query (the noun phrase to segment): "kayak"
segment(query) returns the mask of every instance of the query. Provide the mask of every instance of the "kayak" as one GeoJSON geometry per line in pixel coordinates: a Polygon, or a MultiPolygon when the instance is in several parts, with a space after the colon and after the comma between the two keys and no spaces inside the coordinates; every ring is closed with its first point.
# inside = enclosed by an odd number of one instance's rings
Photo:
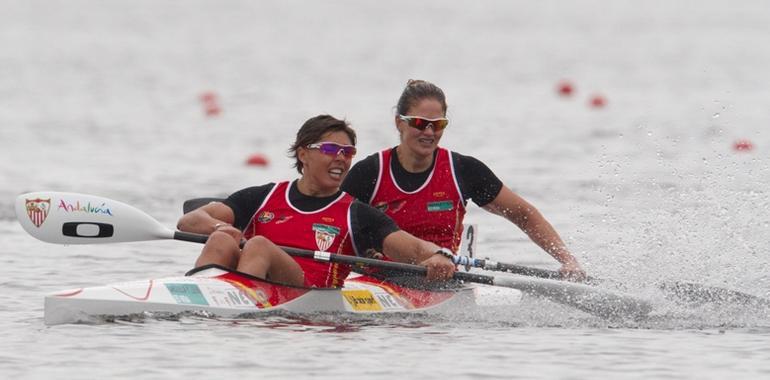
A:
{"type": "MultiPolygon", "coordinates": [[[[642,298],[585,284],[562,281],[549,275],[539,279],[538,270],[460,255],[452,257],[456,264],[465,266],[466,270],[476,268],[511,272],[503,277],[467,272],[455,272],[453,280],[466,285],[450,289],[425,289],[375,279],[367,276],[350,278],[342,289],[296,288],[271,283],[219,268],[201,271],[190,276],[138,281],[57,292],[45,297],[44,318],[47,324],[94,321],[87,316],[115,316],[149,312],[175,313],[196,312],[224,317],[283,310],[296,313],[339,312],[362,314],[461,311],[473,303],[475,290],[469,284],[485,284],[478,289],[509,289],[520,299],[523,293],[566,305],[603,318],[645,318],[652,310],[652,303],[642,298]]],[[[52,192],[36,192],[19,195],[15,204],[17,219],[28,234],[42,241],[58,244],[90,244],[161,240],[174,240],[203,243],[208,239],[207,235],[171,230],[147,214],[125,203],[87,194],[52,192]],[[62,204],[60,208],[53,209],[50,204],[62,204]]],[[[330,262],[393,271],[407,277],[424,277],[428,269],[418,265],[286,247],[280,247],[289,255],[324,262],[330,262]]]]}
{"type": "Polygon", "coordinates": [[[61,291],[46,296],[44,306],[44,323],[50,325],[93,321],[105,317],[117,317],[145,313],[200,313],[204,315],[227,318],[273,312],[282,312],[306,314],[319,313],[383,314],[392,313],[446,313],[475,307],[475,286],[467,284],[437,289],[423,289],[401,285],[365,275],[352,274],[341,288],[313,288],[295,287],[274,283],[212,265],[194,271],[191,275],[150,280],[135,281],[61,291]]]}

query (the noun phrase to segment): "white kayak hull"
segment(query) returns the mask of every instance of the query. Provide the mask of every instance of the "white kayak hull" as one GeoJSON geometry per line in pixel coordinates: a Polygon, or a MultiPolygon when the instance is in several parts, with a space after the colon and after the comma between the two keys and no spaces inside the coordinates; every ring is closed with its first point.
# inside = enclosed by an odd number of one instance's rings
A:
{"type": "Polygon", "coordinates": [[[338,313],[371,314],[415,312],[440,313],[462,310],[475,306],[475,287],[470,285],[450,289],[432,290],[422,290],[403,287],[366,276],[349,277],[341,289],[299,288],[276,284],[216,268],[209,268],[196,273],[192,276],[137,281],[61,291],[45,297],[44,320],[47,325],[93,321],[95,317],[132,315],[146,312],[155,313],[168,313],[201,312],[207,315],[229,318],[243,315],[281,311],[293,313],[338,313]]]}

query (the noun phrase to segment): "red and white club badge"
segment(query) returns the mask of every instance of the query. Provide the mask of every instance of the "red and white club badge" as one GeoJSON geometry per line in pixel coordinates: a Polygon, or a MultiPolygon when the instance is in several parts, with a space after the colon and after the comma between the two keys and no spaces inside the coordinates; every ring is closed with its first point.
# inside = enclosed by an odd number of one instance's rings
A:
{"type": "Polygon", "coordinates": [[[44,222],[48,215],[50,210],[51,202],[50,198],[46,199],[37,198],[35,199],[25,199],[25,206],[29,217],[31,221],[36,227],[40,227],[44,222]]]}

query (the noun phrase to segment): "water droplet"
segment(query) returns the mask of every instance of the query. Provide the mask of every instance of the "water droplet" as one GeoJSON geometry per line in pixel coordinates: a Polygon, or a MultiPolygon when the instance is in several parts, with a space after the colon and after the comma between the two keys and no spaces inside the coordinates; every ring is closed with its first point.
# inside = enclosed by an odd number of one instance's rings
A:
{"type": "Polygon", "coordinates": [[[720,117],[720,113],[718,111],[716,114],[715,112],[712,116],[712,118],[716,119],[720,117]]]}

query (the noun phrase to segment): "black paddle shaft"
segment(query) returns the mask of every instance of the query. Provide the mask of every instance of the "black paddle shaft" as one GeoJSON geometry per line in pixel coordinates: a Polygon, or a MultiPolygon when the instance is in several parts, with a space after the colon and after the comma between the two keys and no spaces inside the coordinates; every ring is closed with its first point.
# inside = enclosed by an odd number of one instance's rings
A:
{"type": "MultiPolygon", "coordinates": [[[[324,261],[340,263],[356,266],[366,266],[399,271],[407,273],[417,274],[423,276],[427,274],[427,268],[417,265],[352,256],[332,254],[327,252],[321,252],[280,246],[280,248],[292,256],[308,258],[320,261],[324,261]]],[[[494,284],[494,277],[478,274],[460,272],[456,272],[453,279],[469,282],[487,284],[494,284]]],[[[208,235],[178,231],[174,231],[174,239],[184,241],[201,243],[205,243],[208,239],[208,235]]]]}

